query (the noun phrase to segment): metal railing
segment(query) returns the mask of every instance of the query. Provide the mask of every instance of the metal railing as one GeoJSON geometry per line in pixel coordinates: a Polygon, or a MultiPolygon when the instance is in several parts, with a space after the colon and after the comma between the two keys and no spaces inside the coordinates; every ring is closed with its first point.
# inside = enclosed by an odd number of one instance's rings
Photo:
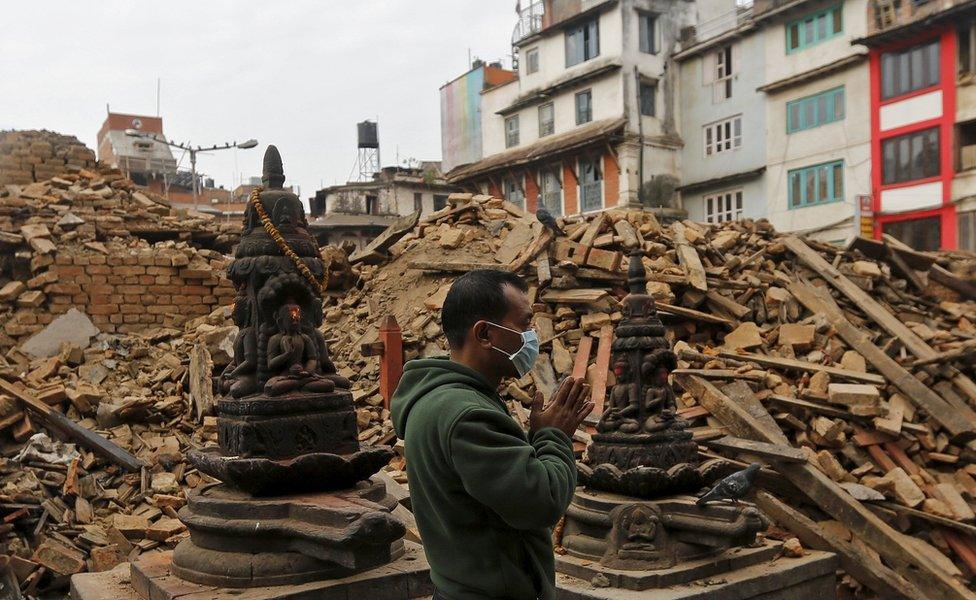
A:
{"type": "Polygon", "coordinates": [[[519,12],[519,18],[512,35],[512,44],[516,44],[523,39],[540,31],[542,27],[544,11],[544,6],[542,0],[537,0],[519,12]]]}
{"type": "Polygon", "coordinates": [[[701,42],[710,39],[738,27],[752,18],[754,8],[752,0],[739,0],[736,4],[736,8],[732,10],[707,20],[698,23],[695,27],[695,42],[701,42]]]}

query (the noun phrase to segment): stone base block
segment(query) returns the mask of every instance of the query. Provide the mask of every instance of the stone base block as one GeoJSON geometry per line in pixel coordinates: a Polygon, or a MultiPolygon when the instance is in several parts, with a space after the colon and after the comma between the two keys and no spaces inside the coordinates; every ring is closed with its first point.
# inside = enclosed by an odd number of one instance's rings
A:
{"type": "MultiPolygon", "coordinates": [[[[835,554],[811,550],[801,558],[778,558],[774,560],[765,559],[754,564],[748,561],[762,554],[761,549],[740,549],[744,554],[728,558],[732,569],[714,577],[705,575],[687,583],[664,584],[668,587],[640,591],[615,587],[598,587],[593,585],[593,579],[583,579],[565,574],[566,562],[574,563],[574,569],[583,569],[585,560],[557,556],[557,600],[645,600],[649,598],[661,600],[832,600],[836,598],[836,571],[839,565],[835,554]]],[[[701,565],[690,563],[678,565],[670,570],[641,573],[632,571],[622,572],[597,567],[608,579],[657,577],[661,582],[682,571],[701,569],[701,565]]]]}
{"type": "Polygon", "coordinates": [[[233,488],[217,485],[191,493],[179,514],[190,533],[190,538],[181,542],[173,553],[172,572],[183,579],[197,583],[233,587],[293,584],[322,579],[343,577],[382,565],[396,558],[402,550],[401,539],[405,532],[404,525],[390,514],[396,503],[380,481],[373,480],[344,491],[276,497],[254,497],[233,488]]]}
{"type": "Polygon", "coordinates": [[[301,584],[251,588],[246,591],[191,583],[175,577],[170,569],[171,553],[154,552],[144,555],[131,564],[131,573],[123,573],[129,568],[128,564],[110,572],[81,574],[71,577],[71,600],[242,600],[378,600],[413,600],[431,597],[433,586],[429,578],[429,567],[420,546],[406,541],[403,555],[393,562],[349,577],[301,584]]]}

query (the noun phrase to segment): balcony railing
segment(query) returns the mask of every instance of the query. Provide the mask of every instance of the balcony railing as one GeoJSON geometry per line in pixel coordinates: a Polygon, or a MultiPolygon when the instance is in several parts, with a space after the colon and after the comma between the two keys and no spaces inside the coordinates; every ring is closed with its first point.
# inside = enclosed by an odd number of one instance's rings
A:
{"type": "Polygon", "coordinates": [[[515,44],[524,39],[540,31],[543,24],[544,6],[542,1],[538,0],[530,4],[519,12],[519,18],[512,35],[512,44],[515,44]]]}

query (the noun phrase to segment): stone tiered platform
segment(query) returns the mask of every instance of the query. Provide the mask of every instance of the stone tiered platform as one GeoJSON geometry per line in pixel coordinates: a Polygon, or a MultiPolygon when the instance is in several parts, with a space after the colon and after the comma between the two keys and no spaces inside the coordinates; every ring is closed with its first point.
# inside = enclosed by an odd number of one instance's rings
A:
{"type": "Polygon", "coordinates": [[[774,558],[779,552],[778,544],[771,544],[759,548],[731,550],[718,561],[725,569],[724,573],[713,575],[716,559],[684,562],[671,569],[648,571],[619,571],[596,566],[615,587],[595,587],[590,580],[568,575],[567,571],[586,576],[595,565],[584,560],[567,556],[557,557],[557,600],[705,600],[833,600],[836,596],[836,572],[839,563],[835,555],[827,552],[811,551],[801,558],[774,558]],[[633,588],[652,582],[667,586],[639,591],[633,588]],[[690,578],[694,580],[686,583],[668,583],[690,578]]]}
{"type": "Polygon", "coordinates": [[[150,553],[130,565],[126,564],[113,571],[73,576],[71,584],[71,599],[76,600],[338,600],[412,600],[428,598],[434,593],[429,577],[429,568],[420,546],[405,541],[403,554],[392,562],[349,577],[300,584],[236,589],[190,583],[174,576],[171,570],[172,553],[150,553]]]}

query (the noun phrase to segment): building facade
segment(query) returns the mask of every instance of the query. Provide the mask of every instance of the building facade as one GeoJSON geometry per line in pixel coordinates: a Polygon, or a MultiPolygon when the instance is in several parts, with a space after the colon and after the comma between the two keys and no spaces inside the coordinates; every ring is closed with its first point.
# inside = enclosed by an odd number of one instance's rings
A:
{"type": "Polygon", "coordinates": [[[317,191],[314,197],[309,199],[310,211],[309,226],[320,243],[340,245],[350,242],[360,249],[399,218],[417,212],[423,215],[446,207],[449,194],[459,189],[447,183],[441,172],[439,161],[421,162],[417,168],[385,167],[369,182],[351,182],[343,185],[331,186],[317,191]]]}
{"type": "MultiPolygon", "coordinates": [[[[681,141],[677,133],[676,72],[669,68],[678,33],[690,18],[691,3],[656,0],[544,0],[521,6],[513,36],[513,48],[517,55],[517,77],[482,90],[476,100],[480,117],[482,158],[466,161],[451,143],[452,135],[444,136],[442,147],[449,181],[470,190],[501,195],[516,204],[533,210],[542,203],[555,215],[575,215],[620,206],[672,206],[676,195],[681,141]]],[[[442,111],[442,126],[450,133],[459,127],[461,120],[442,111]]],[[[461,79],[445,85],[448,94],[457,95],[451,88],[461,79]]]]}
{"type": "Polygon", "coordinates": [[[875,235],[889,234],[918,249],[957,248],[976,250],[976,101],[973,21],[976,16],[976,3],[935,0],[900,3],[875,0],[866,9],[868,30],[861,42],[870,48],[870,90],[872,146],[873,207],[877,223],[875,235]]]}
{"type": "Polygon", "coordinates": [[[162,118],[149,116],[109,112],[97,134],[97,157],[100,162],[119,168],[126,176],[138,185],[146,187],[155,192],[162,194],[172,179],[176,176],[177,164],[169,146],[153,142],[152,140],[125,135],[126,130],[134,130],[150,135],[164,137],[162,118]]]}
{"type": "Polygon", "coordinates": [[[826,241],[842,243],[858,233],[855,217],[860,199],[871,194],[871,155],[868,96],[868,63],[865,48],[851,42],[865,33],[865,0],[795,0],[791,2],[760,0],[753,5],[727,0],[698,0],[699,17],[694,29],[685,34],[682,50],[676,55],[681,71],[681,132],[685,142],[682,158],[682,202],[692,218],[712,223],[743,217],[768,219],[780,231],[802,232],[826,241]]]}

